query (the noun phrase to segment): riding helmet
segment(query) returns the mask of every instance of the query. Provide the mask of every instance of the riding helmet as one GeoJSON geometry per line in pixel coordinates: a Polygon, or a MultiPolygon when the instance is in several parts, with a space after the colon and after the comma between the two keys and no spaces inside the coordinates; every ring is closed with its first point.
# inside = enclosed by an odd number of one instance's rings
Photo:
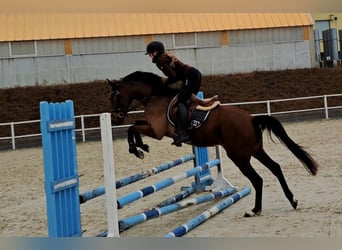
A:
{"type": "Polygon", "coordinates": [[[153,53],[155,50],[158,54],[159,55],[165,52],[165,49],[163,43],[162,43],[158,41],[154,41],[150,42],[147,46],[145,55],[146,54],[153,53]]]}

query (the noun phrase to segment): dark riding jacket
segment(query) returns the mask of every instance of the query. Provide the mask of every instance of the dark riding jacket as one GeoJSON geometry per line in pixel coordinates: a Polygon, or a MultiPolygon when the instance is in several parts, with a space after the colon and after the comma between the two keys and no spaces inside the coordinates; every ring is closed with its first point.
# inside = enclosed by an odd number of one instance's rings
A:
{"type": "Polygon", "coordinates": [[[176,82],[179,81],[185,82],[188,77],[188,73],[192,67],[188,65],[183,63],[177,59],[178,60],[174,60],[168,55],[163,53],[158,57],[154,60],[154,62],[159,69],[164,73],[167,78],[164,84],[168,85],[176,82]]]}

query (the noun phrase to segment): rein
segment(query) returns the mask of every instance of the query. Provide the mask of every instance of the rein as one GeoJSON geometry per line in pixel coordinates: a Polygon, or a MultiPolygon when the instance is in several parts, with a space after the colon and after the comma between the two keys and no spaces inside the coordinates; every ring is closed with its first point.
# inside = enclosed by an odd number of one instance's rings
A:
{"type": "MultiPolygon", "coordinates": [[[[150,97],[145,97],[138,103],[134,105],[130,105],[126,113],[122,111],[122,109],[121,107],[117,108],[113,108],[112,111],[113,113],[117,113],[119,118],[124,118],[127,114],[128,112],[136,110],[140,105],[144,105],[149,98],[150,97]]],[[[120,94],[121,93],[117,90],[111,92],[111,95],[115,95],[116,96],[120,94]]]]}

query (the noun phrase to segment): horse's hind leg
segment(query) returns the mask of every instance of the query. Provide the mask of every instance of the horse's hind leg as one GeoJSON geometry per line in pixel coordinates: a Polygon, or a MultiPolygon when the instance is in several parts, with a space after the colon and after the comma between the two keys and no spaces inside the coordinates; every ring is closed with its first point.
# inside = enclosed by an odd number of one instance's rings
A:
{"type": "Polygon", "coordinates": [[[256,172],[250,163],[250,160],[244,160],[231,158],[235,164],[240,170],[243,174],[245,176],[249,179],[253,186],[255,190],[255,205],[251,213],[246,212],[244,216],[245,217],[250,217],[258,215],[260,215],[262,210],[262,202],[263,184],[263,180],[260,175],[256,172]]]}
{"type": "Polygon", "coordinates": [[[280,166],[278,163],[271,159],[271,158],[264,150],[260,150],[256,154],[252,155],[257,159],[271,171],[277,178],[280,183],[281,186],[285,195],[294,209],[298,208],[297,207],[298,201],[294,199],[293,193],[291,191],[288,186],[280,166]]]}

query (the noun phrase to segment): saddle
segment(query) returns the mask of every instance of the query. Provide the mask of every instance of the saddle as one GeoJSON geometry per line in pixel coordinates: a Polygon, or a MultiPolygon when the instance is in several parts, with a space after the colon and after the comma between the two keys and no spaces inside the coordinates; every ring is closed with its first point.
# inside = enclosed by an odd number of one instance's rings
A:
{"type": "MultiPolygon", "coordinates": [[[[215,108],[220,105],[220,101],[218,101],[218,95],[213,96],[213,97],[202,99],[199,98],[195,95],[193,93],[189,101],[188,118],[189,125],[189,129],[198,128],[205,122],[211,110],[215,108]]],[[[167,108],[167,117],[168,121],[171,125],[175,126],[175,121],[177,114],[177,109],[176,105],[178,101],[178,95],[176,95],[170,102],[167,108]]]]}

